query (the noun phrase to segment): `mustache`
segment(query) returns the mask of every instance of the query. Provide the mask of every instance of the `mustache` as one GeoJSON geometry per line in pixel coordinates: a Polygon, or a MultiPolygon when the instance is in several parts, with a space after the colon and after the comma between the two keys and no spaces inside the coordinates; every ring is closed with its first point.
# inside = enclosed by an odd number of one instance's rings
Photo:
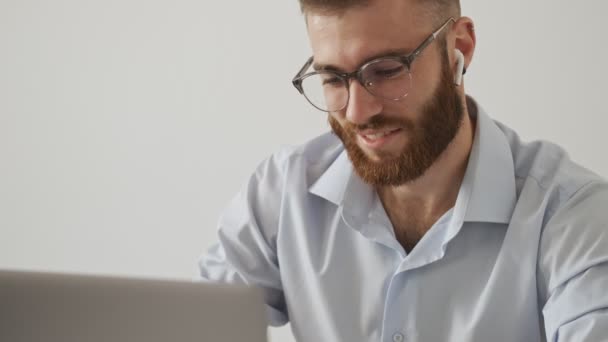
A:
{"type": "Polygon", "coordinates": [[[395,128],[399,128],[409,130],[413,130],[415,126],[411,121],[406,119],[389,116],[382,114],[377,114],[369,119],[367,123],[361,124],[354,124],[350,122],[345,122],[344,127],[347,131],[352,132],[358,132],[366,130],[374,130],[381,129],[386,127],[395,128]]]}

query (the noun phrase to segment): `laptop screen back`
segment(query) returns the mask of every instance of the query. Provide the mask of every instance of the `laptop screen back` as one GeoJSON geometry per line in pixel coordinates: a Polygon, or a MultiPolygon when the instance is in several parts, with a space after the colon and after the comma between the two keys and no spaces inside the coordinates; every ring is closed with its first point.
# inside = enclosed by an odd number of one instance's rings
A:
{"type": "Polygon", "coordinates": [[[137,279],[45,273],[0,271],[0,341],[25,342],[218,342],[250,341],[255,342],[267,342],[266,321],[261,294],[252,288],[189,282],[137,279]]]}

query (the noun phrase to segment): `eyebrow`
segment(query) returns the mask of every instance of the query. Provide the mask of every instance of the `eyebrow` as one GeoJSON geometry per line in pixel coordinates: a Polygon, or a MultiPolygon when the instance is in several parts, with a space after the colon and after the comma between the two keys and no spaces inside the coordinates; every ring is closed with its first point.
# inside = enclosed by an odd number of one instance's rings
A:
{"type": "MultiPolygon", "coordinates": [[[[388,49],[375,54],[367,58],[361,63],[359,65],[356,69],[358,69],[362,66],[369,62],[379,58],[386,57],[390,57],[403,56],[409,54],[411,50],[403,49],[388,49]]],[[[344,73],[344,69],[334,65],[329,64],[313,63],[312,68],[317,71],[330,71],[344,73]]]]}

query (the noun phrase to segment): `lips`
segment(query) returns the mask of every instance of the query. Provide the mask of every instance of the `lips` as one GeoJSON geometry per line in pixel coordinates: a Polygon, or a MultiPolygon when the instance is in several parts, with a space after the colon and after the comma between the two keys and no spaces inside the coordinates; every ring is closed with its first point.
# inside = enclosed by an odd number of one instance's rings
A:
{"type": "Polygon", "coordinates": [[[363,132],[359,133],[363,138],[370,141],[374,141],[386,136],[387,136],[399,130],[400,129],[384,129],[386,130],[378,131],[371,131],[363,132]]]}
{"type": "Polygon", "coordinates": [[[402,130],[399,128],[388,128],[390,129],[372,130],[366,130],[358,132],[358,135],[362,143],[369,148],[376,149],[380,148],[384,146],[390,142],[393,138],[397,136],[396,132],[397,133],[402,130]]]}

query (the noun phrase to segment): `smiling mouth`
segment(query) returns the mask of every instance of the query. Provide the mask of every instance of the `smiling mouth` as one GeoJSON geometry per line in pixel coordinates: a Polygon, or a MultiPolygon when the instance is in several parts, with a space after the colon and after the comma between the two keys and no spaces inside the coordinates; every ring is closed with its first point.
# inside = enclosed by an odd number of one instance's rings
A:
{"type": "Polygon", "coordinates": [[[393,129],[388,129],[380,131],[377,131],[359,132],[358,135],[368,142],[374,142],[393,134],[400,130],[399,128],[395,128],[393,129]]]}

